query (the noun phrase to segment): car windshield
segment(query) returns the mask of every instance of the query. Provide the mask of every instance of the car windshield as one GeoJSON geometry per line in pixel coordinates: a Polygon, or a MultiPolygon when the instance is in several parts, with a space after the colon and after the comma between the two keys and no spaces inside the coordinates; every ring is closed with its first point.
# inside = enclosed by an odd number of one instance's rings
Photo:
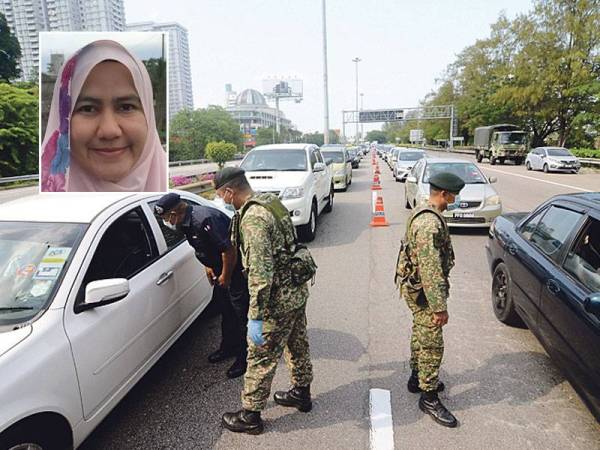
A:
{"type": "Polygon", "coordinates": [[[344,163],[344,153],[340,151],[323,151],[322,153],[323,157],[326,161],[330,160],[334,163],[344,163]]]}
{"type": "Polygon", "coordinates": [[[0,291],[0,327],[21,323],[34,317],[49,304],[87,226],[82,224],[57,223],[0,222],[0,291]]]}
{"type": "Polygon", "coordinates": [[[348,154],[352,157],[356,157],[357,155],[357,151],[353,150],[347,150],[348,154]]]}
{"type": "Polygon", "coordinates": [[[421,152],[400,152],[399,155],[399,160],[404,161],[416,161],[424,157],[424,154],[421,152]]]}
{"type": "Polygon", "coordinates": [[[457,162],[455,163],[431,163],[427,164],[423,177],[423,183],[429,183],[430,178],[436,174],[444,172],[449,172],[454,174],[461,178],[466,184],[485,184],[487,182],[484,176],[474,163],[461,163],[457,162]]]}
{"type": "Polygon", "coordinates": [[[254,150],[249,153],[241,164],[240,167],[247,171],[307,171],[306,151],[302,150],[292,150],[274,149],[272,150],[254,150]]]}
{"type": "Polygon", "coordinates": [[[499,136],[498,142],[501,144],[524,144],[525,142],[526,137],[525,133],[500,133],[499,136]]]}
{"type": "Polygon", "coordinates": [[[560,157],[569,156],[573,156],[567,149],[561,148],[549,148],[551,149],[547,149],[547,152],[548,156],[560,157]]]}

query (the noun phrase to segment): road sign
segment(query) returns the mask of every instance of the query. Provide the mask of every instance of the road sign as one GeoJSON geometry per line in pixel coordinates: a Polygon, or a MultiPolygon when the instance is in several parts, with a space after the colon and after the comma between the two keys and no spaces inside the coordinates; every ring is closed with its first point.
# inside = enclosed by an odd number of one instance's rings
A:
{"type": "Polygon", "coordinates": [[[404,118],[404,113],[403,109],[391,109],[389,110],[365,110],[359,112],[359,122],[363,123],[374,122],[385,122],[402,121],[404,118]]]}

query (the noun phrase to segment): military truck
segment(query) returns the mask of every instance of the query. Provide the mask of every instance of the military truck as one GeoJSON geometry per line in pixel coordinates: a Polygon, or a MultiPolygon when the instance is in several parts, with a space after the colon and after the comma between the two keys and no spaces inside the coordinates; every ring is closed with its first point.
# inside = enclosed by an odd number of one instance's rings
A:
{"type": "Polygon", "coordinates": [[[474,143],[477,161],[481,162],[484,158],[488,158],[491,165],[495,165],[498,161],[501,164],[508,160],[512,160],[517,165],[522,164],[526,157],[529,145],[527,132],[520,130],[518,126],[509,124],[499,124],[483,127],[479,127],[475,129],[474,143]]]}

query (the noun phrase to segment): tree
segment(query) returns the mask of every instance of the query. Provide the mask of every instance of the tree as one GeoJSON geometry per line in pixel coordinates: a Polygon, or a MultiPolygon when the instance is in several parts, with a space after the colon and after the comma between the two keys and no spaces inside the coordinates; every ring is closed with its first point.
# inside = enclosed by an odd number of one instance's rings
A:
{"type": "Polygon", "coordinates": [[[19,59],[21,58],[21,49],[18,41],[15,35],[11,33],[4,14],[0,13],[0,80],[9,81],[17,78],[21,75],[21,71],[18,66],[19,59]]]}
{"type": "Polygon", "coordinates": [[[229,142],[241,150],[241,135],[238,124],[223,107],[213,106],[207,108],[195,110],[183,110],[177,113],[171,120],[170,135],[170,161],[201,159],[205,154],[205,148],[208,142],[229,142]]]}
{"type": "Polygon", "coordinates": [[[273,127],[269,127],[265,128],[258,128],[256,136],[256,146],[271,144],[276,142],[280,142],[278,134],[274,132],[273,127]]]}
{"type": "Polygon", "coordinates": [[[210,142],[206,145],[205,154],[207,158],[213,161],[218,163],[219,169],[223,169],[225,162],[232,160],[235,155],[237,151],[236,145],[222,141],[218,142],[210,142]]]}
{"type": "Polygon", "coordinates": [[[372,130],[368,132],[366,136],[366,140],[370,142],[375,141],[379,143],[383,143],[387,142],[387,137],[385,132],[380,130],[372,130]]]}
{"type": "Polygon", "coordinates": [[[166,96],[167,87],[166,80],[166,61],[162,58],[150,58],[152,59],[144,60],[143,62],[149,74],[152,86],[154,98],[154,105],[157,129],[162,142],[166,142],[166,105],[167,107],[166,96]]]}
{"type": "Polygon", "coordinates": [[[0,176],[11,176],[32,174],[38,172],[38,156],[39,152],[38,135],[38,87],[29,83],[20,83],[16,86],[5,83],[0,83],[0,176]]]}
{"type": "MultiPolygon", "coordinates": [[[[320,146],[324,145],[324,133],[315,132],[313,133],[305,133],[299,138],[301,142],[306,143],[312,144],[320,146]]],[[[330,130],[329,141],[330,144],[335,144],[339,143],[339,138],[338,134],[334,131],[330,130]]]]}

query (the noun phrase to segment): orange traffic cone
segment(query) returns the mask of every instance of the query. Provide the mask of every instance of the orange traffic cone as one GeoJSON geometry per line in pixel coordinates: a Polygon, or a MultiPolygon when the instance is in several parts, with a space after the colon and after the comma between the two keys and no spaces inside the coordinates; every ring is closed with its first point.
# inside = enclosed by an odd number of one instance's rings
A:
{"type": "Polygon", "coordinates": [[[371,227],[379,227],[390,226],[385,217],[385,214],[383,202],[383,198],[374,193],[373,197],[375,200],[375,196],[377,196],[372,213],[372,220],[370,224],[371,227]]]}
{"type": "Polygon", "coordinates": [[[375,171],[374,173],[378,175],[381,173],[379,168],[378,163],[375,167],[375,171]]]}
{"type": "Polygon", "coordinates": [[[371,190],[375,191],[376,190],[380,190],[382,189],[379,177],[379,175],[375,174],[374,176],[373,183],[371,189],[371,190]]]}

